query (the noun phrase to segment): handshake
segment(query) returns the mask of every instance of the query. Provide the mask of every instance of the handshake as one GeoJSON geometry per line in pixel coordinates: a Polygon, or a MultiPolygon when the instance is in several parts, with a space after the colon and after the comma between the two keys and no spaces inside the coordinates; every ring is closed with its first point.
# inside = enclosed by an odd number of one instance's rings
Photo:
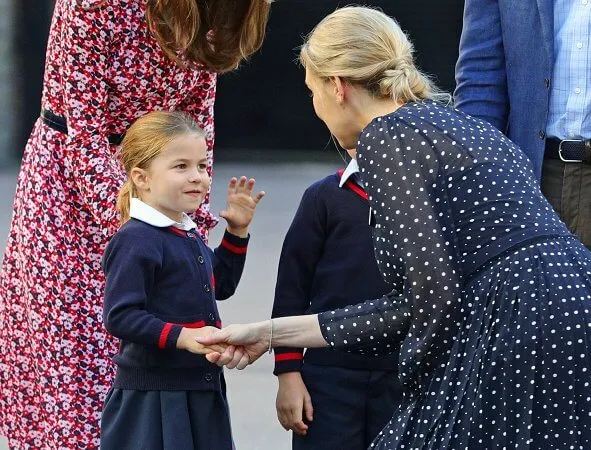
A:
{"type": "Polygon", "coordinates": [[[221,329],[210,326],[195,329],[183,328],[177,340],[177,348],[198,354],[202,354],[212,363],[230,368],[244,369],[248,365],[253,363],[270,348],[271,332],[271,321],[250,324],[234,325],[221,329]]]}

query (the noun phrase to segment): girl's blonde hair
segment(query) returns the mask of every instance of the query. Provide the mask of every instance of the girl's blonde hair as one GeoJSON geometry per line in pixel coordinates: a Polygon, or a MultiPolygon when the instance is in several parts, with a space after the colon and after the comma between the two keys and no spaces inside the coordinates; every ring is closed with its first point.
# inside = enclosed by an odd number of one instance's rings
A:
{"type": "Polygon", "coordinates": [[[339,77],[352,84],[360,85],[379,98],[392,98],[403,103],[428,99],[450,101],[452,97],[438,89],[430,79],[416,67],[413,55],[414,50],[411,42],[395,20],[378,10],[365,7],[344,7],[335,11],[323,19],[307,37],[300,51],[300,61],[303,66],[321,78],[339,77]]]}
{"type": "Polygon", "coordinates": [[[193,134],[205,139],[205,133],[191,117],[181,112],[154,111],[145,115],[134,122],[127,131],[120,148],[120,160],[127,174],[128,178],[121,188],[117,200],[117,208],[122,224],[129,220],[131,197],[137,197],[137,190],[131,179],[130,175],[133,168],[147,169],[154,158],[158,156],[168,144],[181,135],[193,134]]]}

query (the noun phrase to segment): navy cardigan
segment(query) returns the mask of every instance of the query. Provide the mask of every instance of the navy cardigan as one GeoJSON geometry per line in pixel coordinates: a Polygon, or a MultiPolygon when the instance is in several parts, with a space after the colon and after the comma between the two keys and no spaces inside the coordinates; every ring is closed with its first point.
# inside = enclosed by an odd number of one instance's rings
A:
{"type": "Polygon", "coordinates": [[[205,357],[175,348],[182,327],[196,328],[208,325],[222,327],[215,301],[226,299],[234,293],[243,270],[248,240],[226,233],[220,246],[212,251],[195,231],[183,231],[174,227],[160,228],[131,218],[108,243],[102,262],[106,278],[103,321],[108,332],[121,340],[119,354],[113,358],[118,367],[114,387],[137,390],[220,390],[220,368],[208,362],[205,357]]]}
{"type": "MultiPolygon", "coordinates": [[[[340,308],[370,299],[379,298],[392,291],[394,287],[387,284],[379,272],[373,250],[371,227],[368,223],[369,207],[366,192],[350,178],[341,189],[339,185],[342,170],[315,183],[306,190],[284,241],[279,264],[272,317],[317,313],[340,308]]],[[[307,349],[304,360],[309,363],[356,369],[381,370],[397,370],[397,353],[376,358],[324,348],[320,349],[307,349]]],[[[275,348],[275,375],[300,370],[303,358],[303,349],[275,348]]]]}

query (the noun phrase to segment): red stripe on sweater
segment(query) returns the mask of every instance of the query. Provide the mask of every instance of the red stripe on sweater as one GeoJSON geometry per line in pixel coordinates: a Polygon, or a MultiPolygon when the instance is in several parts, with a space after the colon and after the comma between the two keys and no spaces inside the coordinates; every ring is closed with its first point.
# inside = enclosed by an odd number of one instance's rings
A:
{"type": "Polygon", "coordinates": [[[368,194],[358,185],[352,181],[351,180],[347,180],[345,184],[350,189],[365,200],[368,200],[368,194]]]}
{"type": "Polygon", "coordinates": [[[200,328],[206,326],[206,322],[204,321],[199,321],[197,322],[187,323],[177,324],[179,325],[186,328],[200,328]]]}
{"type": "Polygon", "coordinates": [[[236,246],[230,243],[226,240],[222,238],[221,244],[223,247],[236,254],[246,254],[247,252],[247,246],[241,247],[236,246]]]}
{"type": "Polygon", "coordinates": [[[167,339],[170,332],[173,326],[174,325],[170,323],[166,323],[161,332],[159,339],[158,346],[160,349],[164,349],[166,346],[167,339]]]}
{"type": "Polygon", "coordinates": [[[170,226],[169,229],[170,230],[175,233],[184,237],[187,237],[187,232],[173,226],[170,226]]]}
{"type": "Polygon", "coordinates": [[[303,354],[294,352],[292,353],[285,353],[275,354],[275,361],[278,362],[290,360],[302,360],[303,358],[303,354]]]}

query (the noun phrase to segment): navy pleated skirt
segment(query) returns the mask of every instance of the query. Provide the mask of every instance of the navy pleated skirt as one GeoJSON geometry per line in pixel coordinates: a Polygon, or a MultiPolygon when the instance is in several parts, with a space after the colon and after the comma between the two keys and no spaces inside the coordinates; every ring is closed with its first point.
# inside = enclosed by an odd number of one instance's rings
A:
{"type": "Polygon", "coordinates": [[[141,391],[117,389],[111,389],[107,396],[101,420],[101,450],[232,450],[233,446],[228,407],[226,400],[222,392],[214,391],[141,391]]]}

